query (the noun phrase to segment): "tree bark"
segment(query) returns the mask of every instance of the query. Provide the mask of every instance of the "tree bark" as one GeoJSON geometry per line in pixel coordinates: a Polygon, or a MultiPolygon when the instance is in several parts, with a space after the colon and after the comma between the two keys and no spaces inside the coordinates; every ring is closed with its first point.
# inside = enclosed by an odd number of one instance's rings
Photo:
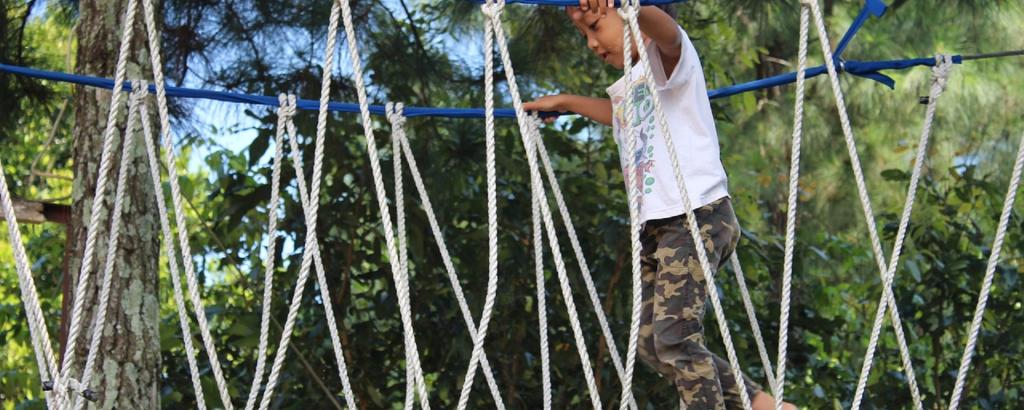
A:
{"type": "MultiPolygon", "coordinates": [[[[127,111],[126,104],[121,109],[113,167],[110,171],[108,189],[100,197],[105,203],[92,269],[92,274],[86,297],[81,336],[77,343],[72,375],[79,378],[87,355],[95,304],[100,289],[106,250],[106,242],[118,168],[124,165],[129,167],[119,247],[112,283],[106,322],[92,379],[85,382],[100,398],[89,408],[116,409],[156,409],[160,407],[158,384],[160,377],[159,310],[158,288],[159,278],[159,232],[153,187],[150,178],[141,129],[137,129],[135,149],[128,164],[121,164],[119,158],[127,111]]],[[[75,118],[73,155],[74,179],[69,239],[66,251],[67,268],[62,285],[64,292],[61,332],[62,352],[65,347],[75,286],[81,268],[92,204],[96,197],[96,182],[102,149],[102,140],[111,98],[110,91],[79,87],[75,88],[75,118]]],[[[115,71],[126,4],[119,0],[80,0],[80,21],[77,27],[77,73],[110,77],[115,71]]],[[[136,17],[132,52],[129,58],[128,78],[151,78],[142,13],[136,17]]]]}

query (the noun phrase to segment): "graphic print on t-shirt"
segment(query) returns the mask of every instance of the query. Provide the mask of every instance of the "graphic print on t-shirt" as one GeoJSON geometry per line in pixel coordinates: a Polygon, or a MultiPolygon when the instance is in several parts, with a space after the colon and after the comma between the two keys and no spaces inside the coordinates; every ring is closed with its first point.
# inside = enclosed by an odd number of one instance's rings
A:
{"type": "MultiPolygon", "coordinates": [[[[620,158],[624,175],[631,175],[634,189],[641,189],[643,193],[640,198],[640,204],[642,209],[644,196],[653,193],[656,180],[654,171],[655,163],[655,151],[653,139],[656,135],[654,131],[654,111],[650,90],[644,79],[640,78],[630,83],[630,93],[634,106],[635,114],[628,122],[629,126],[636,130],[636,149],[630,159],[620,158]]],[[[628,131],[624,126],[627,122],[623,96],[613,98],[613,105],[615,109],[613,114],[615,135],[623,138],[617,143],[627,146],[628,131]]]]}

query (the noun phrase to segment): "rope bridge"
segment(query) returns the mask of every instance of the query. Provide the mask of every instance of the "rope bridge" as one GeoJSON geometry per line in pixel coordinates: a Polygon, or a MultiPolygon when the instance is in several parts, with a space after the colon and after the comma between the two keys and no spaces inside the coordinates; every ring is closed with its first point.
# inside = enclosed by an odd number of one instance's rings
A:
{"type": "MultiPolygon", "coordinates": [[[[126,68],[140,1],[128,0],[115,74],[113,80],[0,65],[1,72],[127,91],[128,128],[120,154],[122,161],[140,137],[130,130],[141,128],[153,185],[162,186],[159,152],[146,101],[155,94],[159,132],[170,189],[170,209],[162,192],[155,197],[187,360],[199,408],[206,408],[188,310],[191,306],[221,402],[230,410],[243,399],[231,396],[208,325],[196,275],[178,178],[167,104],[167,96],[218,100],[278,107],[268,224],[258,359],[251,386],[244,398],[244,409],[268,409],[278,384],[306,284],[314,274],[323,300],[331,299],[316,233],[328,115],[332,111],[360,113],[402,323],[407,367],[405,408],[430,409],[430,392],[424,376],[412,324],[405,210],[403,163],[407,165],[474,346],[456,408],[465,409],[479,368],[498,409],[506,408],[484,345],[491,325],[499,274],[495,140],[495,118],[515,118],[530,170],[532,219],[544,409],[552,407],[551,381],[543,265],[546,236],[593,408],[602,408],[550,202],[549,191],[565,230],[622,389],[619,409],[637,410],[632,388],[641,308],[639,191],[630,177],[625,179],[629,201],[632,287],[631,324],[624,358],[610,329],[559,183],[540,133],[541,115],[524,112],[501,16],[506,3],[575,5],[575,0],[485,0],[480,7],[484,17],[485,107],[481,109],[406,107],[399,103],[381,106],[369,104],[348,0],[334,0],[330,13],[320,100],[299,100],[293,95],[270,97],[165,86],[153,0],[140,0],[152,70],[152,82],[126,80],[126,68]],[[485,119],[488,244],[488,282],[479,320],[474,319],[405,131],[405,119],[418,116],[480,117],[485,119]],[[290,159],[296,172],[305,169],[293,120],[299,110],[318,111],[312,176],[297,172],[297,185],[307,228],[302,258],[284,327],[267,375],[269,337],[281,179],[285,142],[291,147],[290,159]],[[358,104],[329,102],[337,38],[340,23],[344,27],[358,104]],[[391,125],[395,198],[389,202],[370,115],[385,115],[391,125]],[[494,45],[504,68],[513,109],[494,108],[494,45]]],[[[914,204],[937,105],[955,63],[992,56],[939,56],[921,59],[863,62],[843,60],[840,55],[869,17],[883,15],[886,6],[879,0],[869,0],[836,49],[832,51],[818,0],[800,0],[799,56],[796,72],[709,92],[711,99],[796,82],[779,328],[774,367],[735,253],[730,259],[768,384],[780,409],[785,391],[786,364],[806,80],[828,74],[871,244],[883,286],[852,406],[860,408],[885,317],[890,316],[915,410],[923,407],[899,312],[891,289],[914,204]],[[882,246],[838,75],[844,72],[892,85],[882,70],[932,66],[933,76],[925,116],[896,238],[887,261],[882,246]],[[817,32],[825,65],[818,67],[807,66],[811,25],[817,32]]],[[[100,393],[90,389],[101,333],[104,327],[122,215],[127,166],[120,166],[115,181],[108,180],[114,158],[117,122],[126,93],[113,92],[105,132],[96,189],[98,196],[114,185],[115,199],[108,234],[107,259],[94,279],[92,269],[104,201],[93,201],[85,250],[71,312],[66,353],[58,366],[0,163],[0,209],[7,221],[21,292],[47,405],[54,409],[82,409],[100,393]],[[90,280],[100,280],[99,307],[91,318],[84,317],[83,304],[90,280]],[[77,343],[88,342],[88,355],[81,369],[73,368],[77,343]],[[92,322],[91,335],[82,335],[84,319],[92,322]]],[[[1024,140],[1022,136],[949,406],[953,410],[959,406],[1024,165],[1024,140]]],[[[634,64],[640,64],[647,79],[652,77],[646,48],[638,48],[639,61],[634,62],[629,48],[641,35],[637,17],[641,2],[624,0],[617,12],[624,22],[625,70],[628,77],[634,64]]],[[[705,248],[698,245],[698,259],[707,276],[706,286],[734,376],[742,374],[705,248]]],[[[357,408],[333,309],[323,305],[347,408],[357,408]]],[[[685,210],[692,208],[671,138],[665,139],[685,210]]],[[[653,82],[648,82],[661,135],[670,135],[653,82]]],[[[686,212],[695,244],[703,244],[692,209],[686,212]]],[[[625,144],[635,149],[636,131],[630,128],[625,144]]],[[[632,99],[625,99],[627,117],[635,115],[632,99]]],[[[750,397],[740,388],[743,407],[750,409],[750,397]]],[[[668,3],[672,0],[653,0],[642,4],[668,3]]]]}

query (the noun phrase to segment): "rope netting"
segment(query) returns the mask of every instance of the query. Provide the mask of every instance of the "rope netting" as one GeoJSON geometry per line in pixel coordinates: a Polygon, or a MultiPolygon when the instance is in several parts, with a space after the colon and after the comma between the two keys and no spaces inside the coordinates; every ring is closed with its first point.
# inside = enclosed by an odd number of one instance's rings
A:
{"type": "MultiPolygon", "coordinates": [[[[545,244],[551,255],[591,405],[599,410],[603,405],[550,204],[555,203],[621,388],[620,409],[638,409],[632,390],[641,315],[640,189],[631,178],[625,178],[630,220],[632,296],[629,335],[623,360],[601,301],[541,132],[542,120],[524,110],[502,20],[506,0],[483,1],[485,66],[484,95],[488,256],[487,286],[478,321],[467,300],[406,132],[407,109],[399,103],[382,107],[390,125],[394,177],[393,200],[387,194],[371,117],[377,110],[369,104],[359,48],[348,0],[337,0],[332,3],[326,40],[311,177],[306,177],[294,119],[303,104],[293,95],[278,96],[267,226],[257,362],[243,408],[267,410],[279,384],[309,276],[315,272],[321,300],[332,300],[316,234],[329,112],[337,109],[329,101],[339,25],[343,25],[379,212],[403,330],[406,390],[404,408],[430,409],[431,389],[420,359],[413,324],[403,164],[407,165],[473,346],[456,408],[467,408],[478,367],[482,372],[496,408],[506,408],[485,348],[500,280],[495,118],[494,51],[500,59],[530,173],[532,233],[544,409],[553,407],[544,265],[545,244]],[[275,254],[282,191],[281,176],[287,143],[305,221],[305,241],[286,320],[265,382],[276,268],[275,254]]],[[[172,206],[159,189],[155,198],[188,367],[199,408],[206,408],[197,349],[192,340],[191,320],[195,320],[223,408],[233,409],[231,389],[222,369],[197,281],[169,114],[153,0],[128,0],[112,90],[125,89],[127,60],[138,13],[142,11],[153,81],[131,81],[124,137],[117,135],[124,92],[112,92],[94,197],[105,196],[112,182],[115,190],[110,213],[104,200],[93,200],[82,262],[74,289],[66,352],[58,366],[4,175],[0,163],[0,207],[6,220],[32,344],[49,408],[80,410],[100,393],[91,389],[102,333],[105,327],[121,227],[128,163],[140,127],[153,185],[165,183],[160,168],[166,169],[172,206]],[[106,255],[97,279],[100,287],[91,318],[84,317],[99,233],[106,232],[106,255]],[[81,369],[75,368],[85,320],[89,320],[88,352],[81,369]],[[146,100],[155,93],[160,141],[157,145],[146,100]],[[114,162],[121,164],[114,182],[110,178],[114,162]],[[110,215],[109,227],[101,226],[105,215],[110,215]],[[114,159],[118,143],[121,148],[120,161],[114,159]]],[[[922,399],[892,288],[927,154],[936,108],[957,57],[939,56],[923,64],[934,67],[926,112],[892,252],[886,262],[839,78],[838,55],[878,3],[869,1],[857,23],[833,53],[818,0],[801,0],[798,56],[790,164],[778,342],[774,367],[765,343],[736,253],[730,259],[767,383],[779,409],[783,408],[794,261],[806,80],[814,75],[828,74],[882,288],[852,406],[861,407],[885,317],[891,318],[904,374],[916,409],[922,409],[922,399]],[[825,64],[821,70],[807,66],[811,19],[819,37],[825,64]]],[[[643,85],[648,87],[658,127],[666,145],[686,216],[713,310],[736,384],[743,386],[742,371],[707,254],[653,76],[638,19],[640,1],[625,1],[617,11],[624,23],[624,75],[631,84],[634,64],[639,64],[643,85]],[[631,48],[635,46],[639,61],[634,62],[631,48]]],[[[954,410],[960,403],[1024,165],[1024,141],[1022,137],[949,407],[954,410]]],[[[357,409],[337,320],[331,306],[323,305],[346,406],[357,409]]],[[[627,127],[627,152],[636,151],[637,129],[627,127]]],[[[626,119],[637,115],[632,97],[624,100],[626,119]]],[[[751,409],[751,399],[742,387],[739,392],[744,408],[751,409]]]]}

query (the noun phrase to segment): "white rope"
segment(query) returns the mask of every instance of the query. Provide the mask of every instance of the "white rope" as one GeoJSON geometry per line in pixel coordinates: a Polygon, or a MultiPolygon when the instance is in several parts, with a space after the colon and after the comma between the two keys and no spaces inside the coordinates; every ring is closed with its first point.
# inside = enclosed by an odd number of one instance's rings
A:
{"type": "MultiPolygon", "coordinates": [[[[829,75],[845,140],[850,158],[859,197],[865,217],[876,261],[878,265],[879,274],[885,284],[888,269],[878,233],[869,195],[867,191],[862,169],[847,111],[846,106],[830,46],[820,7],[817,0],[800,0],[810,4],[818,33],[824,58],[829,75]]],[[[901,358],[916,410],[921,410],[921,399],[903,329],[897,306],[890,286],[884,285],[882,297],[890,310],[893,325],[900,351],[901,358]]],[[[855,397],[852,409],[857,409],[860,403],[855,397]]]]}
{"type": "MultiPolygon", "coordinates": [[[[939,56],[934,69],[928,104],[912,172],[905,204],[887,271],[883,279],[883,286],[887,289],[891,287],[909,223],[923,166],[926,159],[930,136],[938,100],[944,90],[952,64],[951,59],[939,56]]],[[[887,305],[884,300],[880,300],[877,309],[867,350],[857,386],[853,407],[857,409],[862,400],[866,386],[884,319],[887,305]]]]}
{"type": "Polygon", "coordinates": [[[295,108],[290,106],[286,95],[280,94],[278,99],[277,122],[274,142],[275,146],[271,179],[271,193],[270,202],[267,209],[268,217],[267,234],[264,245],[266,256],[264,264],[264,285],[261,320],[256,369],[244,410],[251,410],[255,405],[264,376],[268,344],[273,292],[273,280],[275,272],[278,212],[280,195],[280,176],[283,157],[284,135],[288,123],[295,114],[295,108]]]}
{"type": "MultiPolygon", "coordinates": [[[[97,172],[97,182],[90,210],[90,219],[87,229],[86,242],[76,284],[63,359],[60,368],[62,372],[57,394],[62,395],[67,386],[67,378],[71,376],[69,371],[76,359],[78,343],[83,319],[85,300],[89,289],[96,243],[100,228],[101,219],[106,215],[104,198],[107,188],[108,174],[111,167],[115,136],[122,98],[122,92],[111,92],[111,101],[103,137],[103,146],[101,154],[100,166],[97,172]]],[[[136,0],[129,0],[122,28],[121,40],[115,72],[113,90],[121,90],[125,79],[136,14],[138,9],[136,0]]],[[[58,398],[58,403],[63,402],[58,398]]]]}
{"type": "MultiPolygon", "coordinates": [[[[625,188],[628,195],[630,222],[631,266],[632,298],[631,303],[631,322],[627,350],[627,356],[620,407],[624,410],[627,403],[634,401],[632,389],[632,380],[634,372],[639,338],[639,331],[642,312],[642,280],[641,259],[642,246],[640,240],[642,225],[640,221],[640,203],[642,192],[632,175],[635,171],[628,158],[636,152],[637,140],[637,128],[627,125],[627,143],[628,155],[619,158],[623,163],[625,188]]],[[[631,88],[633,80],[633,61],[632,56],[633,36],[627,24],[623,31],[624,57],[624,82],[626,87],[625,112],[626,123],[631,124],[636,114],[631,88]]],[[[617,12],[624,21],[628,20],[628,13],[637,14],[639,8],[626,5],[617,12]]]]}
{"type": "MultiPolygon", "coordinates": [[[[6,181],[2,161],[0,161],[0,206],[7,224],[8,233],[18,277],[21,296],[29,326],[30,337],[35,355],[41,382],[45,383],[60,378],[49,334],[40,305],[37,291],[28,258],[26,254],[12,200],[6,181]]],[[[62,404],[58,392],[54,391],[44,391],[48,408],[61,408],[62,404]]]]}
{"type": "MultiPolygon", "coordinates": [[[[708,260],[704,242],[701,236],[698,223],[690,201],[676,151],[661,104],[659,94],[652,80],[653,76],[646,48],[638,44],[638,48],[640,59],[651,95],[651,99],[658,122],[661,135],[664,139],[677,184],[680,190],[682,200],[693,241],[697,250],[697,254],[701,267],[705,273],[707,291],[712,303],[720,331],[733,372],[737,386],[744,386],[743,374],[732,341],[731,336],[714,280],[714,273],[708,260]]],[[[643,38],[637,18],[639,11],[639,2],[632,2],[620,9],[620,14],[628,24],[628,29],[632,31],[632,36],[638,40],[643,38]]],[[[751,409],[750,398],[745,388],[739,388],[741,400],[744,408],[751,409]]],[[[630,371],[628,356],[627,357],[627,371],[630,371]]],[[[625,98],[628,104],[632,103],[631,98],[625,98]]]]}
{"type": "MultiPolygon", "coordinates": [[[[564,299],[569,317],[592,405],[596,409],[601,409],[602,405],[594,377],[589,356],[566,271],[564,259],[558,246],[557,233],[545,195],[539,199],[541,212],[551,248],[564,299]]],[[[524,148],[526,152],[532,178],[537,180],[537,184],[543,184],[536,158],[536,150],[532,147],[528,114],[523,110],[521,97],[516,80],[500,15],[505,3],[501,0],[481,5],[483,14],[490,22],[502,61],[511,98],[513,103],[524,148]]],[[[493,76],[493,70],[485,70],[485,83],[488,79],[493,76]]]]}
{"type": "Polygon", "coordinates": [[[483,348],[489,326],[496,294],[498,274],[497,213],[494,114],[493,61],[494,22],[493,15],[499,14],[502,6],[495,6],[489,1],[480,7],[486,16],[485,23],[485,128],[487,198],[488,218],[488,282],[483,309],[468,368],[460,393],[457,409],[462,410],[466,408],[480,357],[484,355],[483,348]]]}
{"type": "Polygon", "coordinates": [[[972,322],[970,327],[968,339],[961,360],[953,392],[950,399],[949,410],[956,410],[959,405],[966,381],[966,377],[970,367],[991,288],[996,268],[1000,259],[1001,251],[1016,197],[1020,184],[1022,172],[1024,168],[1024,135],[1022,135],[1017,155],[993,244],[972,322]]]}
{"type": "MultiPolygon", "coordinates": [[[[405,127],[405,117],[398,113],[404,108],[400,102],[396,108],[394,104],[388,103],[386,107],[387,117],[392,127],[392,142],[393,164],[397,240],[399,252],[399,265],[402,276],[408,279],[408,257],[406,223],[406,217],[404,201],[404,192],[402,172],[402,157],[400,147],[400,138],[404,137],[405,127]]],[[[404,405],[404,409],[411,410],[415,402],[415,390],[416,378],[407,367],[406,372],[406,393],[404,405]]],[[[408,345],[405,345],[406,361],[411,355],[408,345]]]]}
{"type": "Polygon", "coordinates": [[[178,228],[179,245],[191,300],[204,346],[210,361],[211,369],[224,407],[228,410],[233,409],[227,383],[222,372],[214,342],[210,332],[204,308],[199,292],[188,234],[185,214],[177,170],[177,164],[171,132],[162,64],[160,40],[161,36],[154,18],[155,8],[151,0],[143,0],[145,22],[147,31],[150,57],[156,91],[157,106],[163,145],[166,149],[165,154],[176,224],[178,228]]]}
{"type": "MultiPolygon", "coordinates": [[[[541,195],[542,186],[538,186],[535,181],[531,180],[532,200],[531,214],[532,222],[536,285],[536,307],[538,315],[538,330],[540,349],[542,382],[544,410],[550,410],[552,406],[552,393],[551,388],[547,313],[543,251],[543,236],[539,202],[541,195]]],[[[543,143],[539,131],[540,121],[535,115],[531,117],[531,130],[534,142],[537,146],[541,155],[545,162],[546,169],[550,171],[549,159],[546,152],[543,148],[543,143]]],[[[562,197],[556,184],[551,184],[557,198],[562,197]]],[[[584,271],[584,277],[588,276],[589,271],[584,271]]],[[[563,213],[563,219],[568,220],[565,216],[563,213]]],[[[610,345],[614,346],[613,341],[610,345]]]]}
{"type": "Polygon", "coordinates": [[[183,295],[173,234],[171,230],[166,203],[163,192],[160,173],[160,163],[157,157],[157,148],[154,136],[152,135],[149,112],[146,104],[141,104],[140,109],[140,117],[146,146],[148,166],[154,188],[163,237],[173,289],[175,303],[185,349],[185,353],[188,363],[197,405],[200,410],[206,410],[206,404],[192,339],[192,334],[186,304],[183,295]]]}
{"type": "MultiPolygon", "coordinates": [[[[539,132],[539,125],[543,122],[533,116],[535,125],[533,132],[539,157],[555,199],[555,202],[569,238],[570,244],[578,262],[583,280],[591,303],[597,316],[600,327],[614,367],[621,383],[625,378],[625,373],[620,355],[604,311],[585,256],[567,206],[548,153],[539,132]]],[[[631,410],[636,410],[635,399],[628,402],[631,410]]]]}
{"type": "MultiPolygon", "coordinates": [[[[333,350],[338,367],[339,377],[342,382],[343,392],[348,408],[353,409],[357,408],[355,402],[355,397],[348,374],[348,369],[342,347],[336,319],[329,303],[331,299],[326,279],[326,272],[323,265],[318,239],[314,234],[312,249],[313,269],[315,269],[326,318],[333,350]]],[[[287,120],[288,138],[290,144],[293,167],[297,170],[296,179],[303,209],[308,221],[309,209],[313,206],[311,200],[304,173],[304,167],[300,149],[298,145],[298,134],[292,116],[287,120]]],[[[289,110],[294,112],[297,106],[295,95],[289,95],[287,103],[289,110]]],[[[296,299],[293,299],[293,307],[297,309],[296,299]]]]}
{"type": "MultiPolygon", "coordinates": [[[[784,255],[783,280],[780,307],[779,336],[777,355],[777,367],[774,377],[766,371],[769,382],[773,387],[776,410],[782,410],[784,401],[786,364],[788,349],[789,315],[790,313],[793,263],[796,238],[797,210],[799,202],[799,185],[801,150],[803,129],[806,73],[809,42],[810,10],[806,3],[801,5],[799,39],[798,66],[791,149],[791,157],[784,255]]],[[[741,287],[745,303],[747,298],[745,288],[741,287]]],[[[763,362],[767,360],[766,353],[761,353],[763,362]]],[[[758,335],[759,351],[763,349],[758,335]]],[[[753,310],[748,312],[753,323],[753,310]]],[[[755,334],[759,334],[759,330],[755,325],[755,334]]],[[[735,263],[738,269],[738,259],[735,263]]]]}
{"type": "MultiPolygon", "coordinates": [[[[461,284],[456,272],[433,207],[421,176],[417,162],[406,137],[403,132],[399,137],[402,152],[407,160],[411,175],[419,196],[434,238],[438,246],[442,261],[456,297],[459,307],[472,339],[476,340],[477,327],[470,310],[461,284]]],[[[505,407],[487,357],[484,353],[480,359],[480,364],[498,410],[504,410],[505,407]]]]}
{"type": "MultiPolygon", "coordinates": [[[[331,10],[322,71],[322,80],[319,107],[311,185],[308,194],[309,202],[303,201],[304,214],[306,219],[306,234],[302,259],[286,321],[284,326],[275,357],[260,406],[261,410],[269,408],[288,349],[307,280],[317,244],[316,233],[322,173],[324,143],[328,114],[327,107],[334,64],[334,57],[340,8],[338,1],[333,1],[331,10]]],[[[304,173],[296,157],[296,148],[294,135],[292,135],[293,158],[298,176],[304,173]]],[[[303,178],[298,178],[299,184],[303,183],[303,178]]],[[[300,195],[303,190],[300,184],[300,195]]],[[[324,301],[325,305],[329,299],[324,301]]]]}
{"type": "MultiPolygon", "coordinates": [[[[138,124],[139,105],[144,104],[144,98],[148,91],[145,81],[138,80],[134,82],[129,104],[129,111],[123,139],[116,185],[113,210],[106,243],[107,247],[101,281],[101,288],[96,302],[94,306],[95,310],[91,327],[91,335],[85,365],[82,371],[81,383],[87,386],[92,382],[93,371],[100,349],[100,345],[106,324],[106,319],[109,309],[109,302],[114,268],[117,264],[117,256],[119,247],[122,216],[127,185],[128,170],[133,167],[132,160],[136,135],[135,128],[138,124]]],[[[75,410],[83,409],[85,398],[81,393],[76,398],[74,404],[75,410]]]]}
{"type": "Polygon", "coordinates": [[[741,298],[754,336],[755,342],[769,387],[773,394],[777,394],[777,385],[771,361],[768,355],[766,346],[760,330],[760,326],[756,316],[755,308],[751,299],[742,268],[735,250],[730,257],[730,263],[738,284],[741,294],[741,298]]]}
{"type": "MultiPolygon", "coordinates": [[[[429,399],[423,377],[413,326],[407,279],[403,277],[398,261],[398,253],[378,155],[365,87],[361,60],[348,0],[339,0],[342,8],[342,18],[347,38],[348,50],[361,113],[361,118],[380,211],[390,263],[396,286],[400,313],[403,324],[405,342],[411,354],[407,365],[411,368],[417,383],[417,391],[422,409],[429,409],[429,399]]],[[[490,306],[485,304],[485,314],[481,321],[479,332],[480,341],[486,336],[490,306]]],[[[492,268],[488,289],[491,294],[496,283],[496,268],[492,268]]],[[[479,358],[479,354],[482,350],[482,346],[474,349],[474,357],[479,358]]],[[[496,231],[496,219],[491,230],[496,231]]],[[[491,304],[492,306],[494,297],[490,296],[491,304]]]]}
{"type": "MultiPolygon", "coordinates": [[[[397,106],[388,102],[386,109],[387,117],[392,127],[392,140],[393,168],[395,193],[396,229],[398,252],[398,265],[400,269],[400,275],[406,283],[402,286],[408,287],[409,275],[406,223],[406,218],[402,169],[402,155],[399,142],[405,137],[405,118],[401,113],[403,106],[400,102],[397,106]]],[[[413,408],[415,400],[415,385],[421,381],[416,379],[416,375],[407,368],[406,373],[406,394],[404,408],[408,410],[413,408]]],[[[406,360],[408,361],[412,353],[406,344],[406,360]]]]}

